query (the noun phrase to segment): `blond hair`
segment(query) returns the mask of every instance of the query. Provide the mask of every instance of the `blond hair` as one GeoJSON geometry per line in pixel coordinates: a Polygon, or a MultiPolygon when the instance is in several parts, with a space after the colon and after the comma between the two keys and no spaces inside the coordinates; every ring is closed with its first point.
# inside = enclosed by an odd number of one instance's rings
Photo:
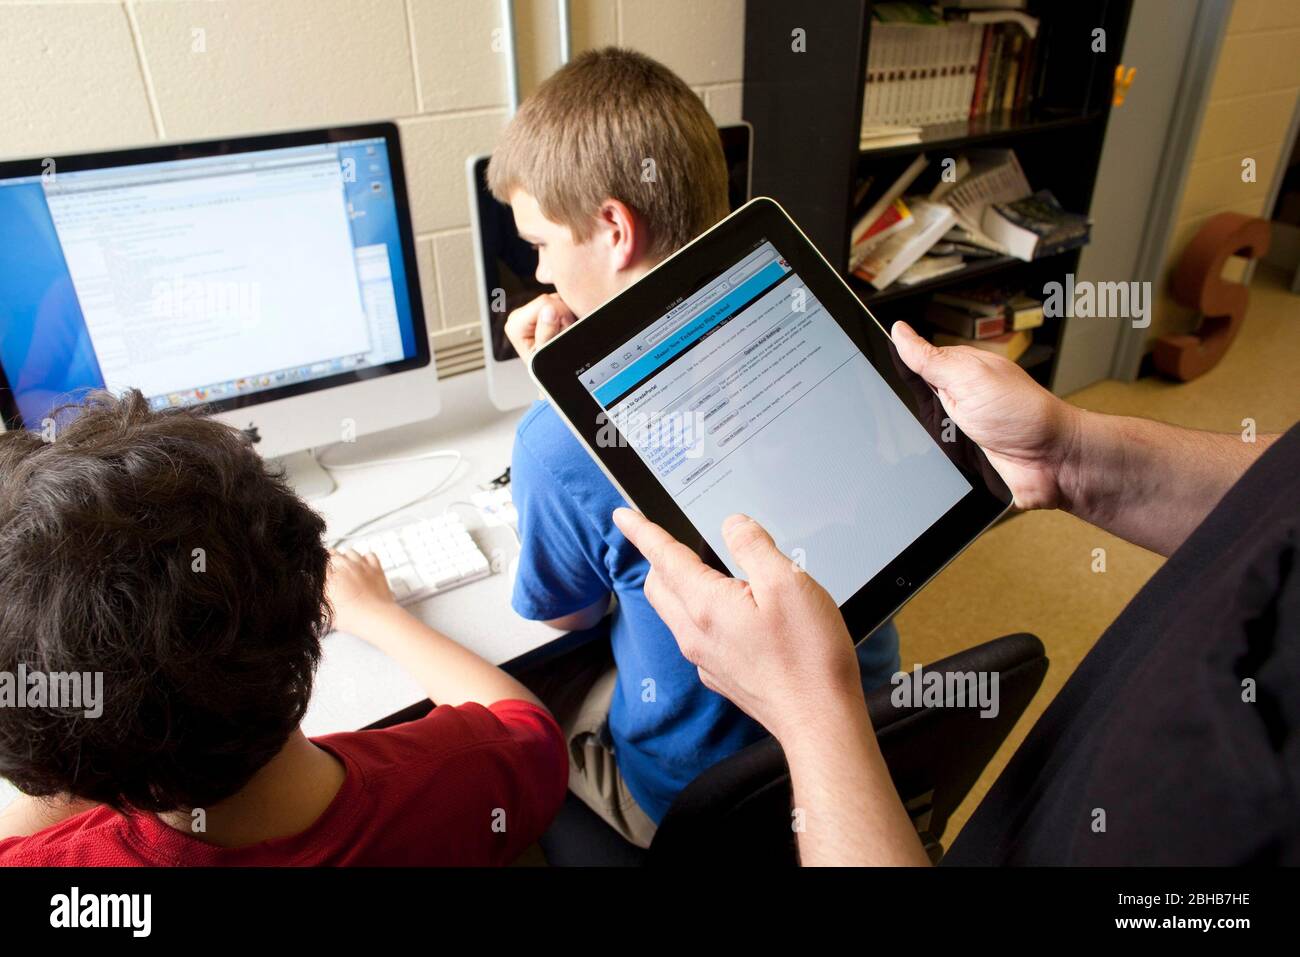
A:
{"type": "Polygon", "coordinates": [[[546,80],[511,120],[490,162],[487,175],[492,194],[504,203],[517,188],[535,197],[545,217],[568,227],[580,243],[590,237],[600,205],[610,197],[624,203],[644,220],[649,236],[647,252],[657,259],[672,253],[728,214],[727,172],[717,128],[698,96],[674,73],[651,58],[630,50],[611,47],[583,53],[546,80]]]}

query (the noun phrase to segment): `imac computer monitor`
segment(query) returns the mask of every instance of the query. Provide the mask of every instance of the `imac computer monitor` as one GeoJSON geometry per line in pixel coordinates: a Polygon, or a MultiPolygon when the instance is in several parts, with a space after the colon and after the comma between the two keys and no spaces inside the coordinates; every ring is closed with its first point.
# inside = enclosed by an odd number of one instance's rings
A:
{"type": "Polygon", "coordinates": [[[387,123],[0,163],[0,411],[6,428],[42,429],[54,410],[97,388],[117,394],[137,387],[154,408],[193,406],[247,432],[266,457],[279,457],[434,416],[438,410],[436,375],[426,331],[397,128],[387,123]]]}
{"type": "MultiPolygon", "coordinates": [[[[542,294],[555,291],[553,287],[536,281],[537,254],[534,248],[518,236],[510,207],[497,201],[487,188],[486,175],[489,155],[471,156],[466,164],[471,220],[476,256],[477,280],[489,394],[494,405],[503,410],[524,406],[538,397],[538,390],[506,336],[505,323],[510,312],[542,294]]],[[[728,167],[730,208],[734,211],[750,199],[751,185],[752,131],[748,123],[720,127],[724,156],[728,167]]]]}

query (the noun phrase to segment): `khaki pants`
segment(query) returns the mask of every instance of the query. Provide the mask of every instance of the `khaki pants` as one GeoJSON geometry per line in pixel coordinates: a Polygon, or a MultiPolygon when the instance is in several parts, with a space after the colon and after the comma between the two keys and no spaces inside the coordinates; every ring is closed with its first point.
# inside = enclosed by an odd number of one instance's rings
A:
{"type": "Polygon", "coordinates": [[[544,665],[518,675],[519,680],[543,701],[554,715],[568,742],[570,765],[569,789],[593,811],[628,841],[642,848],[648,847],[657,827],[637,804],[628,790],[617,765],[608,728],[608,717],[617,676],[607,640],[596,640],[544,665]]]}

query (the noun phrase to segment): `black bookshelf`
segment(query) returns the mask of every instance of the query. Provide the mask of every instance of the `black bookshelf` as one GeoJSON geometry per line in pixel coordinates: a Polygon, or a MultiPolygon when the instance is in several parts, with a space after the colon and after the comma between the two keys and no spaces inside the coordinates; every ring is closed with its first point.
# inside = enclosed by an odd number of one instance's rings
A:
{"type": "MultiPolygon", "coordinates": [[[[1006,256],[970,261],[964,269],[905,288],[895,283],[880,292],[847,272],[849,235],[855,219],[854,196],[859,181],[869,176],[883,183],[892,182],[920,152],[932,160],[910,191],[927,192],[939,176],[939,159],[977,148],[1013,148],[1033,188],[1051,190],[1068,210],[1085,213],[1090,206],[1109,114],[1114,70],[1120,59],[1132,0],[1031,0],[1027,11],[1039,19],[1038,48],[1042,62],[1032,103],[1020,113],[997,113],[965,121],[923,127],[919,142],[865,150],[858,148],[873,5],[869,0],[832,0],[809,4],[780,0],[746,0],[743,117],[754,126],[754,195],[770,195],[783,205],[883,323],[918,317],[932,293],[986,280],[1022,287],[1037,296],[1044,284],[1077,270],[1081,249],[1028,263],[1006,256]],[[1105,29],[1106,52],[1092,52],[1093,29],[1105,29]],[[805,45],[800,53],[794,40],[799,29],[805,45]]],[[[1052,386],[1066,320],[1049,318],[1034,334],[1034,342],[1020,362],[1044,385],[1052,386]]]]}
{"type": "Polygon", "coordinates": [[[1026,271],[1017,267],[1032,266],[1040,273],[1048,266],[1048,272],[1043,281],[1048,281],[1057,274],[1063,275],[1066,270],[1059,267],[1066,262],[1073,262],[1080,250],[1069,250],[1028,263],[1008,256],[999,256],[969,261],[963,269],[929,279],[912,286],[904,286],[896,282],[880,291],[851,273],[846,273],[846,279],[861,301],[873,310],[895,300],[925,295],[979,281],[1016,269],[1020,272],[1026,271]]]}
{"type": "Polygon", "coordinates": [[[1075,129],[1104,123],[1106,115],[1099,110],[1084,115],[1059,117],[1039,117],[1002,113],[988,115],[964,121],[923,126],[919,135],[919,142],[881,148],[859,150],[861,160],[878,160],[901,155],[912,156],[920,152],[940,153],[975,148],[1001,147],[1019,140],[1039,135],[1066,133],[1075,129]]]}

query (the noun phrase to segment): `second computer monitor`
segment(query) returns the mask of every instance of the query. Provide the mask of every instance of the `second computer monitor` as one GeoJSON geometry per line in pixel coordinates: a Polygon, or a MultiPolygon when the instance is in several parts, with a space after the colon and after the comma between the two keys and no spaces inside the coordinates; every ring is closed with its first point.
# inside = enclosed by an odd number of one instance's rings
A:
{"type": "MultiPolygon", "coordinates": [[[[544,293],[555,292],[554,287],[536,281],[537,250],[518,236],[511,208],[495,199],[487,188],[486,172],[490,156],[472,156],[467,163],[472,230],[474,235],[479,299],[489,393],[494,404],[501,409],[517,408],[537,398],[537,390],[505,333],[505,322],[510,312],[544,293]]],[[[751,199],[752,130],[748,123],[723,126],[719,130],[728,171],[729,200],[732,211],[751,199]]]]}

